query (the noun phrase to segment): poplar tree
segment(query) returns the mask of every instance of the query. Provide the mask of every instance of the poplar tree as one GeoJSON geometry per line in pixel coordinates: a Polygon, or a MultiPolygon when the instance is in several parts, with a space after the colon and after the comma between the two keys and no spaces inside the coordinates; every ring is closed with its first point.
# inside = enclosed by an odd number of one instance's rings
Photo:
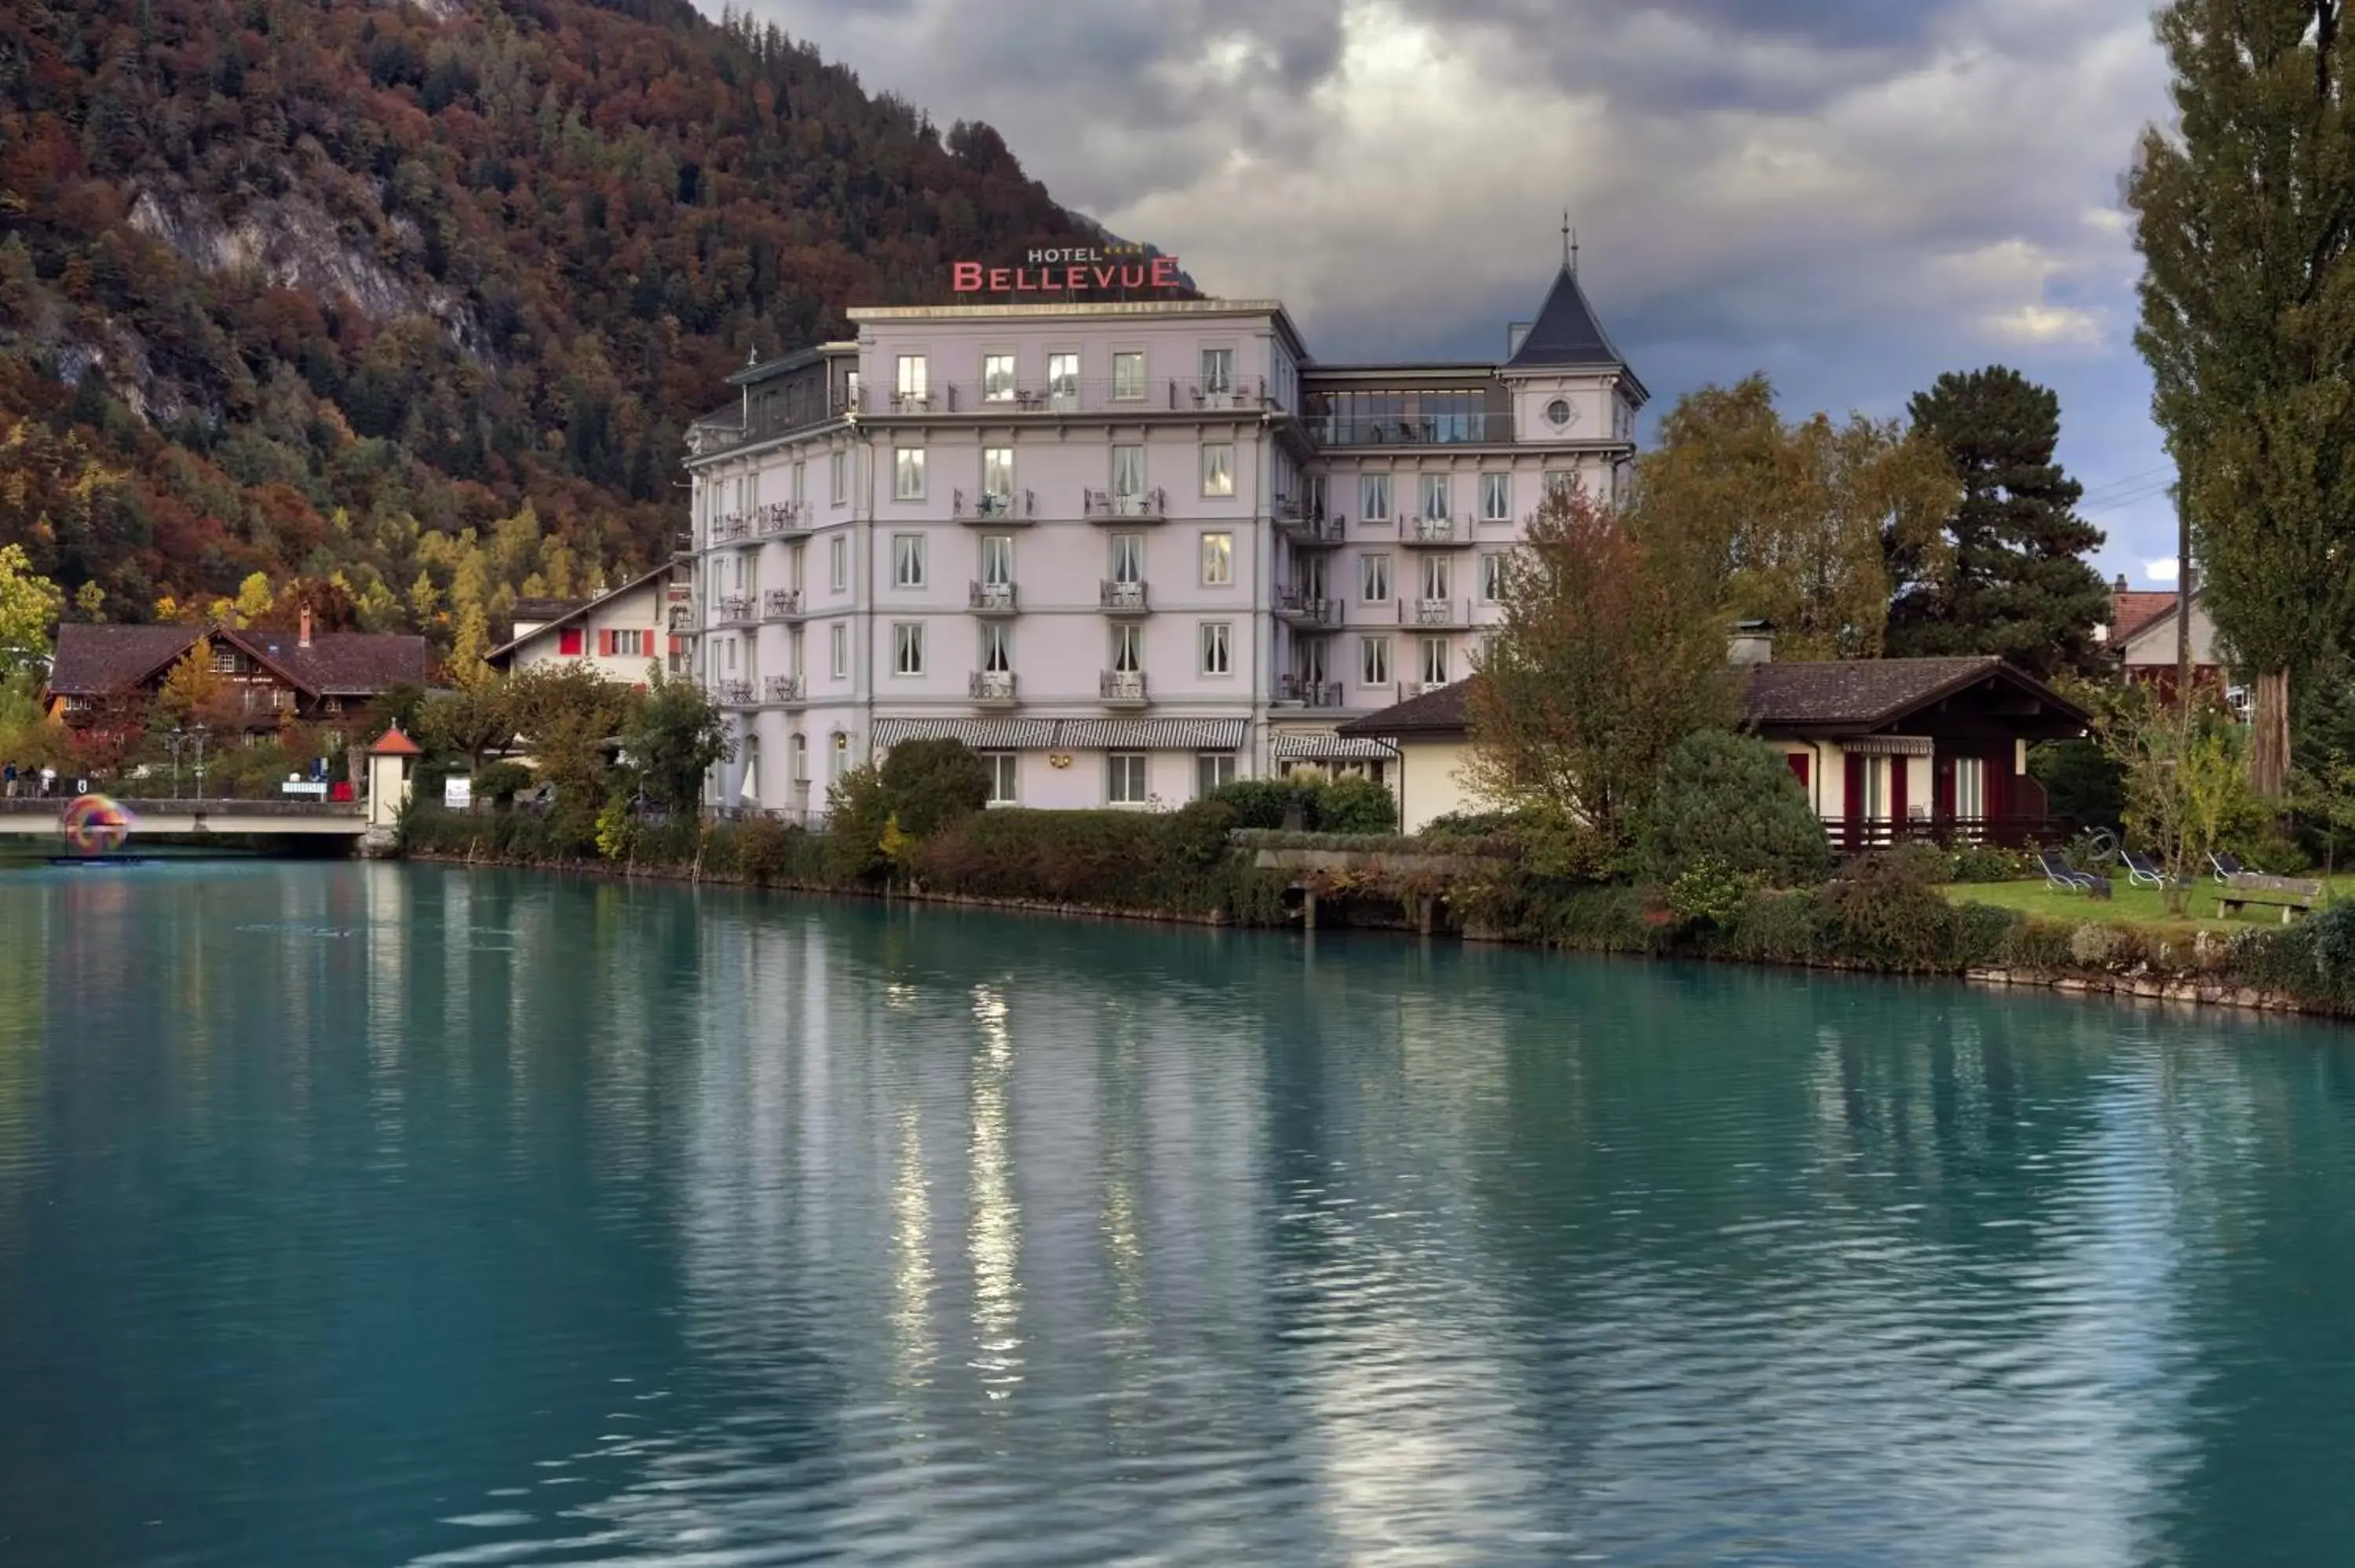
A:
{"type": "Polygon", "coordinates": [[[2073,511],[2083,491],[2054,460],[2060,429],[2058,396],[2010,368],[1998,366],[1964,374],[1946,373],[1909,405],[1913,429],[1938,447],[1962,488],[1961,501],[1945,524],[1948,546],[1938,567],[1901,590],[1891,608],[1887,651],[1892,657],[1995,653],[2040,676],[2097,671],[2103,653],[2094,631],[2109,616],[2110,590],[2085,557],[2105,537],[2073,511]]]}
{"type": "Polygon", "coordinates": [[[2252,676],[2251,780],[2262,796],[2279,798],[2286,778],[2292,677],[2343,643],[2355,611],[2355,269],[2350,265],[2350,229],[2355,229],[2355,133],[2346,112],[2346,0],[2174,0],[2156,15],[2156,32],[2171,65],[2178,125],[2145,129],[2126,188],[2146,267],[2137,344],[2155,373],[2154,412],[2178,465],[2210,610],[2234,662],[2252,676]]]}

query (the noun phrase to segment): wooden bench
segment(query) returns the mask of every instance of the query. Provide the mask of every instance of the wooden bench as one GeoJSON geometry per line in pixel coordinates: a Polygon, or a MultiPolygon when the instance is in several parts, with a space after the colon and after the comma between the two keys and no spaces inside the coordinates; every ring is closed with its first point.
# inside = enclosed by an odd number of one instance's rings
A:
{"type": "Polygon", "coordinates": [[[2312,912],[2325,889],[2322,882],[2248,873],[2227,874],[2219,902],[2219,918],[2228,917],[2252,905],[2280,908],[2282,923],[2290,923],[2298,912],[2312,912]]]}

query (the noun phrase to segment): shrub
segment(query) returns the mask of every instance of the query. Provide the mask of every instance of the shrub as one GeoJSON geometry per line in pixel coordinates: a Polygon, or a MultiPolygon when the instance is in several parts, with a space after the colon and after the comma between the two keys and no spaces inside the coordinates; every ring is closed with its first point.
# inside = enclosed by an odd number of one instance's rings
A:
{"type": "Polygon", "coordinates": [[[1832,864],[1823,826],[1780,753],[1763,742],[1721,732],[1705,731],[1688,736],[1670,751],[1646,818],[1642,866],[1646,875],[1668,885],[1706,862],[1734,877],[1754,878],[1780,887],[1809,885],[1821,881],[1832,864]]]}
{"type": "Polygon", "coordinates": [[[953,822],[986,808],[992,785],[987,767],[962,741],[951,738],[905,740],[890,750],[879,768],[879,781],[888,802],[887,815],[896,818],[901,831],[916,840],[927,839],[953,822]]]}
{"type": "Polygon", "coordinates": [[[1733,924],[1756,885],[1755,877],[1737,872],[1710,855],[1694,860],[1668,886],[1666,893],[1666,906],[1687,922],[1719,928],[1733,924]]]}
{"type": "Polygon", "coordinates": [[[473,794],[477,798],[491,800],[502,808],[511,805],[515,796],[524,790],[533,788],[538,780],[531,769],[518,761],[502,760],[486,765],[473,775],[471,785],[473,794]]]}
{"type": "Polygon", "coordinates": [[[1955,971],[1968,963],[1961,945],[1962,927],[1955,906],[1942,897],[1919,864],[1898,853],[1860,857],[1821,892],[1822,936],[1830,955],[1850,963],[1901,971],[1955,971]]]}
{"type": "Polygon", "coordinates": [[[1348,834],[1385,834],[1394,832],[1399,823],[1396,800],[1386,787],[1362,776],[1344,776],[1313,792],[1316,831],[1348,834]]]}
{"type": "Polygon", "coordinates": [[[1174,813],[1168,824],[1168,837],[1174,853],[1181,863],[1199,867],[1210,866],[1231,853],[1228,837],[1236,825],[1235,809],[1216,798],[1193,801],[1174,813]]]}
{"type": "MultiPolygon", "coordinates": [[[[1206,799],[1224,805],[1235,813],[1235,826],[1246,829],[1283,830],[1289,804],[1303,787],[1287,780],[1255,779],[1239,779],[1217,788],[1206,799]]],[[[1315,823],[1304,814],[1303,830],[1312,829],[1315,823]]]]}
{"type": "Polygon", "coordinates": [[[1817,961],[1821,956],[1819,895],[1814,890],[1785,892],[1761,891],[1752,894],[1744,902],[1726,933],[1721,949],[1729,956],[1759,962],[1804,963],[1817,961]]]}
{"type": "Polygon", "coordinates": [[[1946,880],[1955,883],[1987,884],[2011,881],[2031,874],[2034,868],[2027,855],[1990,845],[1965,843],[1953,846],[1947,853],[1946,880]]]}
{"type": "Polygon", "coordinates": [[[891,863],[881,848],[884,832],[891,818],[890,805],[879,770],[870,763],[849,770],[830,788],[823,863],[828,876],[844,884],[876,880],[889,874],[891,863]]]}

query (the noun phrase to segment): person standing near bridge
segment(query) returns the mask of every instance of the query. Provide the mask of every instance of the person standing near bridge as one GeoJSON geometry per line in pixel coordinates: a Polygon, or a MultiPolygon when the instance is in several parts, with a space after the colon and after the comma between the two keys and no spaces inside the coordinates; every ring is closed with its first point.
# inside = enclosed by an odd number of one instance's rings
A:
{"type": "Polygon", "coordinates": [[[5,781],[5,797],[14,799],[16,793],[18,778],[18,770],[15,761],[9,761],[0,767],[0,781],[5,781]]]}

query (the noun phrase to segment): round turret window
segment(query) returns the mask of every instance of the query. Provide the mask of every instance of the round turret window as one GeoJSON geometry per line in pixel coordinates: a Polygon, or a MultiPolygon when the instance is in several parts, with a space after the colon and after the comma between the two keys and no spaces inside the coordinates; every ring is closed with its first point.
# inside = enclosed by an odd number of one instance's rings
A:
{"type": "Polygon", "coordinates": [[[1565,429],[1572,423],[1575,414],[1574,408],[1566,399],[1558,397],[1549,403],[1544,411],[1546,418],[1556,429],[1565,429]]]}

